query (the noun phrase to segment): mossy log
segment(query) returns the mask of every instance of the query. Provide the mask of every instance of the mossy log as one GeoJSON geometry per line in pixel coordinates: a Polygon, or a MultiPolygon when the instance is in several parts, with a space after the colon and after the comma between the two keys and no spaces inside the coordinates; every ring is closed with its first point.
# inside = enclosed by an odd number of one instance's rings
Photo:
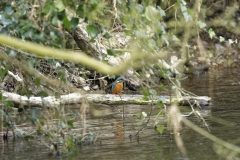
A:
{"type": "Polygon", "coordinates": [[[126,104],[133,104],[144,105],[151,104],[151,103],[155,104],[160,100],[158,99],[164,100],[165,104],[169,105],[171,99],[171,102],[176,102],[180,105],[196,105],[202,107],[207,107],[211,106],[211,101],[210,103],[211,98],[204,96],[197,97],[187,96],[181,98],[177,98],[166,96],[152,96],[151,100],[144,100],[144,96],[142,95],[123,95],[101,94],[87,94],[73,93],[66,95],[62,95],[59,97],[52,96],[44,97],[32,97],[22,96],[17,94],[4,91],[1,91],[2,95],[3,98],[7,101],[12,101],[16,104],[27,106],[52,107],[61,105],[72,104],[76,104],[81,103],[83,98],[86,98],[90,103],[101,104],[119,104],[117,105],[126,104]]]}

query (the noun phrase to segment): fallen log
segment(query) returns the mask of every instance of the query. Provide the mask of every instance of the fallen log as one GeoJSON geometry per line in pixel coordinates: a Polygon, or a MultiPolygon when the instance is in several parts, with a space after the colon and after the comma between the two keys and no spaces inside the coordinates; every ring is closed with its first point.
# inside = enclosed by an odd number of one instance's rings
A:
{"type": "Polygon", "coordinates": [[[144,96],[142,95],[123,95],[101,94],[87,94],[73,93],[66,95],[62,95],[59,97],[52,96],[44,97],[32,97],[22,96],[17,94],[4,91],[1,91],[2,97],[7,101],[12,101],[16,104],[22,105],[25,106],[52,107],[61,105],[72,104],[76,104],[81,103],[82,99],[85,98],[91,103],[102,104],[119,104],[117,105],[126,104],[136,104],[140,105],[155,104],[161,101],[166,104],[169,105],[171,100],[171,102],[177,101],[176,102],[180,105],[186,105],[184,106],[195,105],[201,107],[209,107],[211,106],[210,97],[203,96],[195,97],[191,96],[187,96],[180,98],[176,98],[168,96],[151,96],[152,98],[148,100],[144,100],[144,96]]]}

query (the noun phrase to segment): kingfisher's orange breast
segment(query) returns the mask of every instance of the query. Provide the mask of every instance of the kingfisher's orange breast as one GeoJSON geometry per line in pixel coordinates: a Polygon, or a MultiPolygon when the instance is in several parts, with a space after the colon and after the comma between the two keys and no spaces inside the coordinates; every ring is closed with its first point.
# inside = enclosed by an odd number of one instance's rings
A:
{"type": "Polygon", "coordinates": [[[116,87],[112,90],[112,94],[119,94],[120,93],[121,95],[123,88],[123,83],[118,83],[114,86],[116,87]]]}

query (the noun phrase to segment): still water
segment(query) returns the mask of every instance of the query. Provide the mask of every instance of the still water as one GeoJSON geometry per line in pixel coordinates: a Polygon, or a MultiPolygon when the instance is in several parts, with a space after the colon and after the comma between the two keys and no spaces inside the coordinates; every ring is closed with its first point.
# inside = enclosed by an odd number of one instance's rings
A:
{"type": "MultiPolygon", "coordinates": [[[[100,108],[96,106],[92,108],[86,122],[86,133],[95,137],[95,141],[92,145],[87,143],[82,145],[76,145],[77,152],[69,156],[62,156],[61,159],[138,159],[155,159],[170,160],[174,159],[179,160],[185,159],[196,160],[210,160],[231,158],[226,150],[216,145],[211,141],[187,127],[183,125],[183,129],[181,130],[181,134],[187,153],[187,157],[183,157],[175,143],[172,133],[173,132],[168,125],[167,121],[160,117],[155,116],[159,108],[153,107],[152,116],[148,124],[143,130],[139,132],[139,138],[135,137],[136,132],[143,127],[148,118],[140,120],[136,118],[138,113],[144,112],[150,114],[151,106],[132,106],[124,105],[124,119],[125,133],[122,132],[122,106],[107,106],[100,108]],[[165,130],[161,136],[154,128],[157,121],[159,125],[164,124],[165,130]],[[95,109],[102,111],[107,114],[99,117],[95,115],[91,115],[91,111],[95,109]],[[222,153],[220,156],[218,153],[222,153]]],[[[236,141],[240,133],[240,97],[240,73],[236,70],[225,70],[221,71],[210,71],[199,76],[194,76],[182,81],[182,84],[185,89],[194,93],[200,96],[207,96],[211,97],[213,106],[210,113],[205,118],[211,130],[211,134],[224,140],[239,146],[240,140],[236,141]]],[[[57,159],[53,156],[48,154],[50,150],[38,139],[27,141],[20,138],[13,141],[10,136],[8,143],[0,142],[0,159],[23,159],[27,160],[38,159],[57,159]]],[[[193,115],[187,118],[200,127],[207,130],[200,119],[193,115]]],[[[81,133],[84,131],[78,128],[81,124],[74,123],[75,129],[72,131],[81,133]]],[[[239,155],[232,155],[233,159],[239,159],[239,155]]]]}

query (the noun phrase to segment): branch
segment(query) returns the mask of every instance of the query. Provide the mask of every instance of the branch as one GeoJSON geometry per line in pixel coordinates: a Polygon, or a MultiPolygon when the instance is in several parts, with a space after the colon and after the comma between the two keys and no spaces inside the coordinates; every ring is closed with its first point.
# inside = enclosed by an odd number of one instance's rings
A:
{"type": "MultiPolygon", "coordinates": [[[[7,92],[2,90],[1,92],[3,98],[8,101],[12,101],[18,104],[21,104],[26,106],[28,106],[26,105],[44,107],[42,106],[50,107],[59,106],[60,104],[64,105],[68,104],[72,104],[81,103],[82,98],[86,98],[89,102],[101,104],[137,104],[142,105],[155,104],[157,103],[160,96],[153,96],[153,100],[149,100],[147,101],[143,99],[145,97],[142,95],[124,95],[118,96],[120,95],[104,94],[106,95],[100,94],[86,94],[86,95],[78,93],[73,93],[66,95],[61,95],[58,99],[54,96],[42,97],[31,97],[23,96],[13,93],[7,92]]],[[[179,101],[180,106],[181,105],[187,105],[186,101],[188,101],[196,103],[197,100],[200,106],[204,105],[204,106],[212,104],[210,102],[211,98],[205,96],[197,97],[186,96],[180,99],[175,99],[175,100],[179,101]]],[[[168,96],[164,96],[166,100],[165,104],[170,104],[170,97],[168,96]]]]}
{"type": "MultiPolygon", "coordinates": [[[[0,43],[13,47],[29,52],[32,54],[37,54],[38,56],[55,58],[56,59],[62,59],[67,60],[85,65],[101,73],[108,74],[120,74],[130,68],[133,61],[136,61],[140,59],[145,58],[149,56],[149,54],[145,53],[140,53],[142,54],[137,53],[133,53],[130,57],[130,58],[123,62],[120,66],[116,67],[114,67],[103,62],[96,60],[95,59],[90,57],[83,52],[76,52],[59,49],[56,49],[38,44],[31,42],[25,42],[19,39],[12,37],[7,36],[0,34],[0,43]]],[[[159,51],[158,55],[165,55],[165,53],[159,51]]]]}

